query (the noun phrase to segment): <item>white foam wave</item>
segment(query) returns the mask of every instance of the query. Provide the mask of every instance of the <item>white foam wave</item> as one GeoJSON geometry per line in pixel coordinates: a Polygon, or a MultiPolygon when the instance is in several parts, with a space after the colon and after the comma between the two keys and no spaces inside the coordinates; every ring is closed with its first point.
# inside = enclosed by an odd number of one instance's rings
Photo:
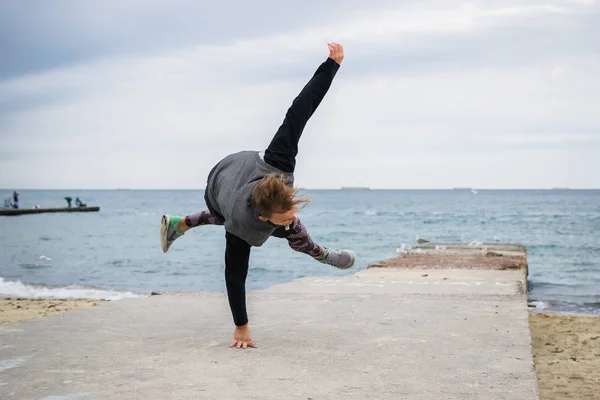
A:
{"type": "Polygon", "coordinates": [[[541,310],[548,309],[550,305],[548,302],[540,301],[533,301],[528,304],[534,305],[536,309],[541,310]]]}
{"type": "Polygon", "coordinates": [[[124,298],[138,297],[139,295],[129,292],[123,292],[95,289],[74,285],[63,287],[50,287],[30,285],[24,284],[19,281],[6,281],[0,276],[0,296],[4,296],[28,298],[43,298],[66,299],[80,299],[103,300],[118,300],[124,298]]]}

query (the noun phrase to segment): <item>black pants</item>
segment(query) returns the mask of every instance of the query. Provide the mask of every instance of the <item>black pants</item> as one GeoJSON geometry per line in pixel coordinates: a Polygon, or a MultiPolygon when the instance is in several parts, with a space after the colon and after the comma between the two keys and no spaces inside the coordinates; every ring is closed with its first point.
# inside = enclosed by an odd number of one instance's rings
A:
{"type": "MultiPolygon", "coordinates": [[[[328,91],[335,76],[340,66],[333,59],[329,58],[320,65],[313,76],[290,106],[282,123],[265,152],[264,157],[265,162],[284,172],[293,173],[295,169],[299,141],[306,124],[317,108],[328,91]]],[[[240,326],[248,323],[245,294],[245,285],[251,246],[242,239],[226,231],[225,276],[229,302],[235,325],[240,326]]],[[[291,229],[287,232],[283,226],[274,231],[272,235],[281,238],[286,238],[291,229]]]]}
{"type": "Polygon", "coordinates": [[[293,173],[295,169],[296,159],[298,151],[298,143],[306,124],[317,108],[328,91],[339,66],[333,59],[329,58],[321,64],[313,76],[293,102],[287,112],[284,120],[265,152],[264,160],[269,164],[279,169],[284,172],[293,173]]]}

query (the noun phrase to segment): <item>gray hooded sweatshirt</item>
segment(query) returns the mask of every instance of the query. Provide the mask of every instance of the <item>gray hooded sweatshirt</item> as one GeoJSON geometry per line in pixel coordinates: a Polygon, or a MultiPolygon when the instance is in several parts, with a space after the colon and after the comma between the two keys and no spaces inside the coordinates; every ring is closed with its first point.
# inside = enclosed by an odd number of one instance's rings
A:
{"type": "Polygon", "coordinates": [[[269,174],[276,173],[285,177],[289,186],[293,186],[294,178],[293,173],[286,173],[268,164],[263,160],[258,151],[242,151],[227,156],[214,167],[209,174],[205,194],[205,200],[211,213],[222,220],[226,231],[242,239],[252,246],[260,247],[265,243],[278,226],[268,221],[260,221],[258,211],[252,206],[252,192],[257,183],[269,174]]]}

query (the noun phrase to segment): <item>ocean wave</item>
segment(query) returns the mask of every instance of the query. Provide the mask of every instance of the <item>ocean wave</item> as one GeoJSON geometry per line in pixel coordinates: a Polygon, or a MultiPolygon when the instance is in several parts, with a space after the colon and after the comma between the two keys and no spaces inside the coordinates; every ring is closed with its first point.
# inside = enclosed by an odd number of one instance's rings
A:
{"type": "Polygon", "coordinates": [[[287,274],[291,271],[282,270],[284,269],[273,268],[273,269],[261,267],[251,267],[249,270],[249,274],[254,276],[258,276],[278,274],[279,275],[283,274],[287,274]]]}
{"type": "Polygon", "coordinates": [[[26,269],[38,269],[51,268],[51,265],[47,264],[43,265],[38,264],[26,263],[22,263],[21,265],[20,263],[20,267],[26,269]]]}
{"type": "Polygon", "coordinates": [[[531,245],[527,245],[527,249],[530,250],[536,250],[540,249],[542,250],[555,249],[563,248],[567,248],[571,247],[567,245],[551,244],[529,244],[531,245]]]}
{"type": "Polygon", "coordinates": [[[534,311],[551,312],[568,315],[570,314],[583,315],[600,315],[600,302],[581,302],[567,301],[545,300],[532,300],[528,302],[532,307],[534,311]]]}
{"type": "Polygon", "coordinates": [[[6,296],[28,298],[44,298],[67,299],[81,299],[104,300],[118,300],[124,298],[139,297],[139,295],[131,292],[122,292],[97,289],[74,285],[62,287],[49,287],[38,285],[31,285],[25,284],[19,281],[6,281],[0,276],[0,296],[6,296]]]}
{"type": "Polygon", "coordinates": [[[136,215],[143,216],[147,216],[158,217],[159,215],[159,213],[155,212],[142,211],[138,211],[137,210],[136,215]]]}
{"type": "Polygon", "coordinates": [[[414,212],[403,210],[392,210],[386,211],[368,210],[363,212],[359,211],[355,211],[353,215],[379,216],[390,216],[406,218],[415,217],[422,219],[425,215],[437,220],[442,220],[447,217],[447,213],[434,211],[414,212]]]}
{"type": "Polygon", "coordinates": [[[398,211],[383,211],[371,210],[367,210],[365,211],[355,211],[351,214],[353,215],[360,216],[402,216],[403,214],[402,212],[398,211]]]}
{"type": "Polygon", "coordinates": [[[167,273],[167,276],[188,276],[189,274],[185,272],[178,271],[175,271],[167,273]]]}
{"type": "Polygon", "coordinates": [[[529,282],[530,290],[537,290],[541,288],[547,289],[556,288],[561,289],[567,287],[577,287],[581,286],[581,283],[563,281],[559,282],[550,282],[546,281],[530,280],[529,282]]]}
{"type": "Polygon", "coordinates": [[[551,304],[549,302],[543,301],[533,300],[535,301],[530,301],[529,304],[533,305],[538,310],[546,310],[551,307],[551,304]]]}

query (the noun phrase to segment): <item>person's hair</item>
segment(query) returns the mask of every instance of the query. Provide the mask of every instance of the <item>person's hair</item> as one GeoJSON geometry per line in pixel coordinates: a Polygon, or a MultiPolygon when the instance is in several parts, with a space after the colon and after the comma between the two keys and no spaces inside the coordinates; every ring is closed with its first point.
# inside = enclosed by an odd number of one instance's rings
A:
{"type": "Polygon", "coordinates": [[[260,181],[257,184],[253,190],[252,197],[252,204],[262,217],[270,218],[275,213],[284,213],[289,211],[296,207],[299,209],[303,208],[310,200],[304,197],[299,197],[298,194],[299,189],[295,189],[287,185],[285,176],[272,173],[266,176],[260,181]]]}

